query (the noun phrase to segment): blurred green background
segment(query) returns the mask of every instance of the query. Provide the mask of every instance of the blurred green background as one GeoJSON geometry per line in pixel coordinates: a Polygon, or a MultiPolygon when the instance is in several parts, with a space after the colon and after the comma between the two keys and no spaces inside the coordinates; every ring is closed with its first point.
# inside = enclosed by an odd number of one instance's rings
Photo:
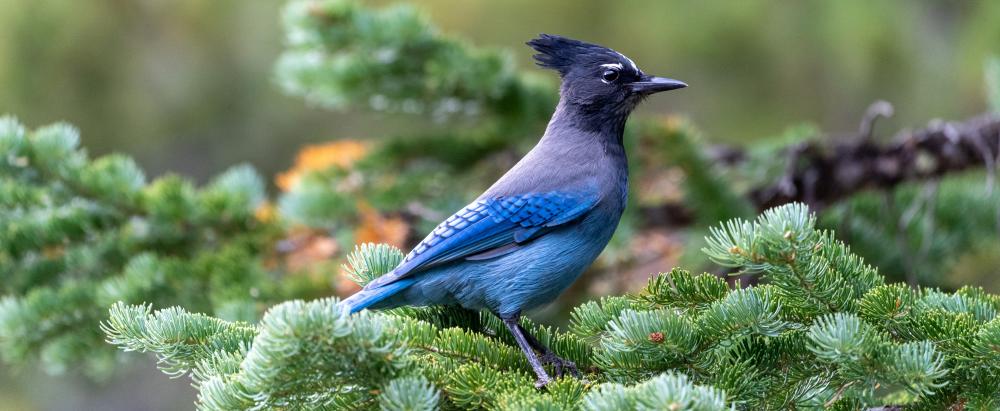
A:
{"type": "MultiPolygon", "coordinates": [[[[480,44],[511,49],[522,67],[530,66],[530,50],[521,44],[540,32],[556,33],[610,45],[634,58],[646,71],[681,78],[693,86],[682,94],[652,100],[640,110],[690,116],[712,140],[742,143],[777,134],[790,124],[809,120],[825,130],[854,130],[864,108],[876,98],[894,102],[898,114],[884,125],[886,130],[923,125],[929,118],[960,118],[983,111],[982,65],[988,55],[1000,53],[1000,2],[864,1],[810,2],[745,1],[737,2],[673,1],[468,1],[426,0],[414,2],[442,29],[480,44]]],[[[131,154],[153,175],[169,169],[202,179],[238,162],[250,162],[268,176],[287,166],[302,143],[345,137],[365,137],[413,126],[413,120],[364,113],[333,113],[306,105],[298,98],[283,96],[274,84],[272,66],[283,45],[278,18],[280,1],[99,0],[83,3],[67,0],[4,0],[0,5],[0,111],[17,114],[23,123],[38,125],[64,119],[82,129],[84,145],[95,154],[117,151],[131,154]]]]}
{"type": "MultiPolygon", "coordinates": [[[[530,52],[522,43],[540,32],[556,33],[609,45],[635,59],[645,71],[683,79],[693,87],[668,98],[655,98],[639,109],[646,114],[669,113],[691,117],[710,141],[743,144],[778,135],[790,124],[812,121],[824,130],[851,132],[868,104],[879,98],[895,104],[897,116],[878,125],[884,132],[923,125],[931,118],[961,119],[984,111],[982,68],[987,56],[1000,54],[1000,1],[838,1],[818,2],[738,1],[461,1],[414,1],[443,30],[481,45],[511,49],[521,67],[530,67],[530,52]]],[[[27,125],[42,125],[63,119],[81,128],[83,143],[93,154],[120,152],[131,155],[152,175],[173,171],[203,180],[235,163],[250,162],[267,177],[289,167],[301,146],[311,142],[385,135],[390,132],[433,126],[421,119],[369,113],[334,113],[282,94],[274,84],[273,63],[283,48],[279,14],[282,4],[274,1],[116,0],[4,0],[0,5],[0,112],[15,114],[27,125]]],[[[104,384],[85,382],[71,375],[54,379],[35,375],[31,370],[0,370],[0,409],[189,409],[193,395],[185,379],[167,381],[144,360],[128,372],[104,384]]]]}

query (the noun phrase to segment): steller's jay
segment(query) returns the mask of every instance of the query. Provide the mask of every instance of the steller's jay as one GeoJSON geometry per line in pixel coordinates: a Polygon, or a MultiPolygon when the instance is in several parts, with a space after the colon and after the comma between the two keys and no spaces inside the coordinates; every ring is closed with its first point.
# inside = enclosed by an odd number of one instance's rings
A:
{"type": "Polygon", "coordinates": [[[498,316],[513,335],[537,376],[538,388],[551,381],[542,364],[551,364],[559,377],[565,370],[579,377],[575,364],[559,357],[518,325],[521,312],[553,301],[593,262],[611,238],[626,205],[628,169],[622,138],[626,119],[639,102],[653,93],[687,87],[681,81],[644,74],[629,57],[604,47],[559,36],[543,34],[526,43],[539,53],[534,56],[539,66],[556,70],[561,76],[560,100],[545,132],[536,146],[479,198],[441,223],[390,272],[376,279],[340,304],[353,313],[366,308],[378,309],[409,305],[457,305],[474,310],[486,309],[498,316]]]}

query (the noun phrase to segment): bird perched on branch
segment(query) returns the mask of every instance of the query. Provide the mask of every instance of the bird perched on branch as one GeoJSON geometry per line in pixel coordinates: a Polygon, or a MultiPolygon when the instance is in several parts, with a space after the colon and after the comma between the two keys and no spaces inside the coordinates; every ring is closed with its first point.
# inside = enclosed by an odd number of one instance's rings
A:
{"type": "Polygon", "coordinates": [[[476,200],[447,219],[412,250],[398,266],[340,304],[352,312],[409,305],[415,306],[456,304],[471,310],[486,309],[498,316],[509,329],[537,376],[536,387],[551,382],[543,364],[552,365],[558,377],[565,371],[580,376],[574,364],[557,356],[518,324],[523,311],[554,301],[597,257],[614,233],[626,204],[628,168],[622,139],[626,119],[639,102],[653,93],[687,87],[681,81],[644,74],[631,59],[609,48],[563,37],[544,34],[526,43],[539,53],[534,56],[539,66],[557,71],[561,77],[560,100],[543,136],[532,150],[476,200]]]}

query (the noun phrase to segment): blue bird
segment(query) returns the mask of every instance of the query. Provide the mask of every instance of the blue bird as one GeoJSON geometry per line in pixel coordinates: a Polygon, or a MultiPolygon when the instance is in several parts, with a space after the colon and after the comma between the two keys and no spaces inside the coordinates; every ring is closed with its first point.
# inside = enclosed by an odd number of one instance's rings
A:
{"type": "Polygon", "coordinates": [[[447,219],[423,240],[392,271],[376,279],[340,304],[353,313],[365,309],[382,309],[400,306],[457,305],[473,310],[486,309],[499,317],[510,331],[538,377],[538,388],[551,382],[543,364],[551,364],[559,377],[564,369],[579,377],[575,364],[557,356],[518,324],[522,312],[553,301],[594,261],[610,240],[626,205],[628,167],[622,139],[626,119],[639,102],[653,93],[687,87],[681,81],[644,74],[631,59],[609,48],[559,36],[543,34],[526,43],[539,53],[534,56],[539,66],[557,71],[562,79],[559,102],[541,140],[516,165],[473,202],[447,219]]]}

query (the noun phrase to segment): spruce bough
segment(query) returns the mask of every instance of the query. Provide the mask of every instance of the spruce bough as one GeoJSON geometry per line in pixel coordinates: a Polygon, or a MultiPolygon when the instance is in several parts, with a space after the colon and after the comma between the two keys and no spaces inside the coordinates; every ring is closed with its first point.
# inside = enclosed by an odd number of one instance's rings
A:
{"type": "Polygon", "coordinates": [[[64,123],[28,130],[11,116],[0,117],[0,361],[19,367],[37,362],[50,373],[80,370],[94,377],[107,377],[119,367],[118,352],[105,344],[97,326],[110,305],[118,301],[155,304],[160,307],[179,305],[228,319],[254,320],[265,307],[281,300],[265,264],[266,250],[281,233],[277,224],[256,218],[255,213],[265,198],[264,182],[250,166],[236,166],[200,189],[177,175],[167,175],[149,182],[137,164],[128,156],[113,154],[93,159],[81,148],[79,131],[64,123]]]}
{"type": "MultiPolygon", "coordinates": [[[[1000,405],[1000,297],[969,286],[953,293],[889,283],[828,231],[815,229],[815,219],[804,205],[792,204],[767,211],[755,221],[734,220],[712,230],[704,251],[713,261],[760,277],[762,285],[740,288],[710,274],[693,275],[680,269],[652,277],[647,287],[638,294],[606,297],[575,308],[568,332],[525,322],[527,328],[586,370],[586,382],[565,377],[540,392],[532,387],[530,368],[498,321],[488,313],[475,313],[449,307],[403,308],[380,313],[364,312],[351,316],[336,308],[337,299],[286,302],[270,309],[258,325],[229,322],[175,308],[153,311],[146,305],[115,304],[102,327],[109,341],[125,350],[155,353],[166,373],[190,375],[199,391],[197,403],[200,409],[301,408],[420,410],[441,408],[630,410],[635,409],[715,410],[720,409],[853,409],[891,405],[915,409],[941,409],[958,405],[971,409],[994,409],[1000,405]]],[[[386,245],[365,245],[353,252],[347,269],[362,284],[392,268],[403,255],[386,245]]]]}

